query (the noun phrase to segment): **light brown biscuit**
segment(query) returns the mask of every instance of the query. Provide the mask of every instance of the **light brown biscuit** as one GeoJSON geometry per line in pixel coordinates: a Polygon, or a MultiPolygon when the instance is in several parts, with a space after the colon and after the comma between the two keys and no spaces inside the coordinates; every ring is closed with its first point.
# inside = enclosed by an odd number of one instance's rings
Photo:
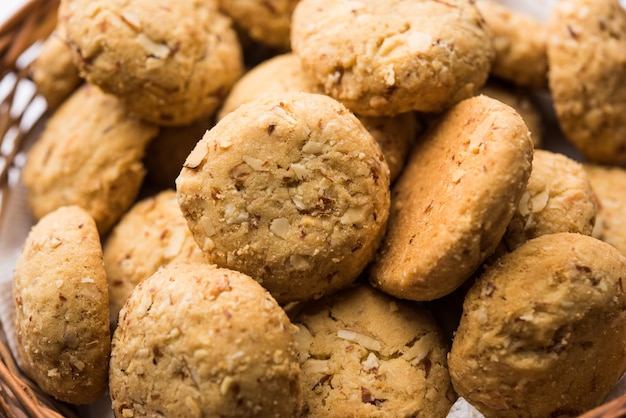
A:
{"type": "Polygon", "coordinates": [[[127,110],[115,96],[104,94],[97,86],[83,85],[49,118],[42,134],[29,153],[23,171],[23,180],[28,190],[29,207],[37,219],[62,206],[77,205],[85,209],[95,219],[99,232],[103,236],[135,200],[146,171],[141,163],[147,143],[158,134],[158,128],[129,116],[127,110]]]}
{"type": "Polygon", "coordinates": [[[138,285],[120,314],[119,327],[114,331],[110,371],[110,391],[113,409],[117,417],[142,416],[192,417],[298,417],[301,407],[300,370],[294,336],[295,329],[284,312],[266,290],[248,276],[234,271],[216,268],[206,264],[177,263],[166,266],[138,285]]]}
{"type": "Polygon", "coordinates": [[[585,164],[584,169],[588,176],[597,199],[597,216],[596,225],[593,231],[593,236],[612,245],[626,255],[626,195],[623,190],[626,190],[626,170],[619,167],[608,167],[595,165],[585,164]]]}
{"type": "Polygon", "coordinates": [[[66,27],[75,62],[86,79],[106,91],[120,97],[131,111],[148,121],[162,125],[184,125],[210,116],[215,112],[231,86],[243,71],[241,49],[229,18],[221,14],[214,3],[197,0],[163,0],[156,2],[149,0],[62,0],[59,11],[60,20],[66,27]]]}
{"type": "Polygon", "coordinates": [[[388,116],[415,110],[425,112],[439,112],[474,94],[487,78],[494,54],[491,35],[473,2],[462,0],[437,1],[433,0],[395,0],[383,2],[376,0],[349,2],[338,0],[301,0],[296,7],[292,19],[291,47],[301,60],[303,68],[328,94],[340,101],[357,114],[369,116],[388,116]]]}
{"type": "Polygon", "coordinates": [[[626,297],[623,291],[626,274],[626,258],[610,245],[589,236],[570,233],[559,233],[539,237],[527,242],[514,251],[500,258],[496,264],[485,272],[470,290],[465,300],[462,319],[454,338],[449,358],[450,373],[456,391],[488,417],[531,417],[576,416],[600,404],[626,368],[626,356],[623,348],[626,343],[626,297]]]}
{"type": "Polygon", "coordinates": [[[510,107],[485,96],[477,96],[463,101],[441,116],[418,141],[403,172],[393,186],[391,211],[386,235],[370,271],[370,282],[376,287],[397,297],[416,300],[432,300],[446,295],[461,285],[496,247],[502,237],[526,186],[530,174],[533,148],[528,130],[519,114],[510,107]]]}
{"type": "Polygon", "coordinates": [[[16,266],[13,282],[13,295],[15,303],[15,321],[19,360],[24,371],[47,393],[63,401],[75,404],[84,404],[94,402],[103,394],[107,386],[108,361],[110,352],[110,339],[107,285],[100,240],[94,221],[85,211],[75,206],[71,206],[58,209],[41,219],[31,230],[24,244],[16,266]]]}
{"type": "Polygon", "coordinates": [[[146,198],[138,202],[124,215],[108,237],[104,246],[104,260],[109,286],[109,302],[112,323],[117,321],[119,311],[136,285],[154,273],[159,268],[174,261],[206,262],[206,258],[194,240],[180,209],[174,190],[166,190],[154,196],[146,198]]]}
{"type": "Polygon", "coordinates": [[[389,170],[378,145],[353,114],[337,101],[327,96],[307,93],[287,93],[279,95],[267,95],[239,107],[225,117],[210,130],[190,154],[176,183],[180,205],[197,242],[207,252],[210,262],[249,274],[267,288],[280,303],[317,297],[345,286],[355,280],[373,256],[383,234],[389,210],[389,170]]]}
{"type": "Polygon", "coordinates": [[[624,69],[626,58],[623,52],[626,48],[626,13],[616,0],[567,0],[556,2],[549,24],[548,54],[550,70],[549,82],[555,109],[560,127],[565,135],[590,163],[621,164],[626,162],[626,120],[623,116],[626,112],[626,73],[624,69]]]}
{"type": "Polygon", "coordinates": [[[495,57],[491,70],[491,74],[519,85],[542,89],[548,89],[548,62],[546,50],[547,35],[547,28],[545,23],[525,14],[511,9],[493,0],[480,0],[475,3],[494,36],[493,43],[495,50],[495,57]]]}
{"type": "Polygon", "coordinates": [[[397,300],[366,285],[359,285],[313,303],[297,315],[293,320],[300,330],[296,335],[302,372],[302,382],[304,402],[303,417],[445,417],[455,398],[451,385],[446,359],[448,348],[439,329],[430,313],[415,304],[397,300]]]}
{"type": "Polygon", "coordinates": [[[512,250],[530,239],[543,235],[560,232],[570,232],[591,235],[595,223],[596,213],[596,206],[595,197],[588,177],[581,164],[562,154],[541,150],[535,150],[532,165],[532,171],[525,191],[503,237],[503,242],[508,250],[512,250]]]}

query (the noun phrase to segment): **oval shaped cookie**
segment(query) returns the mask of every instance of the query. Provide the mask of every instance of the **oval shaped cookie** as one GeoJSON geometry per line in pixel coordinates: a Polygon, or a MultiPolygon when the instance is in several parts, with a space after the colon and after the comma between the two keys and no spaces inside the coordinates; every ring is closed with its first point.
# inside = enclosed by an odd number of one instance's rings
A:
{"type": "Polygon", "coordinates": [[[378,145],[356,117],[337,101],[327,96],[307,93],[286,93],[278,95],[267,95],[239,107],[219,121],[196,146],[187,159],[176,183],[179,202],[195,239],[207,254],[210,262],[246,273],[265,286],[280,303],[312,298],[340,288],[354,281],[371,259],[382,237],[389,210],[389,170],[378,145]]]}
{"type": "Polygon", "coordinates": [[[13,282],[13,293],[15,304],[15,323],[18,353],[22,368],[45,392],[60,400],[74,404],[84,404],[96,401],[106,391],[110,343],[108,299],[107,284],[99,235],[94,221],[85,211],[76,206],[60,207],[42,218],[31,230],[22,248],[16,267],[13,282]]]}
{"type": "Polygon", "coordinates": [[[455,390],[488,417],[531,417],[576,416],[600,404],[626,368],[626,297],[623,290],[626,276],[626,258],[610,245],[589,236],[570,233],[559,233],[539,237],[527,242],[514,251],[502,257],[480,277],[467,294],[459,327],[455,335],[449,358],[450,371],[455,390]]]}
{"type": "Polygon", "coordinates": [[[396,297],[417,300],[432,300],[448,294],[461,285],[496,247],[502,237],[526,186],[530,174],[533,148],[528,130],[521,117],[512,108],[486,96],[477,96],[463,101],[447,112],[435,122],[414,147],[404,170],[393,187],[391,211],[386,235],[370,271],[370,282],[376,287],[396,297]]]}
{"type": "Polygon", "coordinates": [[[298,417],[301,407],[300,370],[294,338],[295,329],[284,312],[266,290],[248,276],[231,270],[216,268],[207,264],[178,263],[167,265],[137,286],[120,314],[119,326],[114,332],[110,371],[110,391],[113,409],[118,417],[138,416],[199,417],[214,416],[243,417],[298,417]]]}
{"type": "Polygon", "coordinates": [[[383,2],[376,0],[355,1],[337,0],[301,0],[296,7],[292,19],[291,41],[293,50],[300,59],[304,70],[322,87],[324,92],[340,101],[357,114],[369,116],[387,116],[414,110],[425,112],[439,112],[474,94],[487,78],[494,55],[491,35],[473,2],[462,0],[393,0],[383,2]]]}

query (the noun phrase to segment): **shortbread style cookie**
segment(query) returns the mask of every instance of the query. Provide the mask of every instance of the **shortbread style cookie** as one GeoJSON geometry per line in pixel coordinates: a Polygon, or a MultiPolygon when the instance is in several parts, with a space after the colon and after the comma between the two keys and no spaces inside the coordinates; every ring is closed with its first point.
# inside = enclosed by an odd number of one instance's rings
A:
{"type": "Polygon", "coordinates": [[[572,142],[589,162],[609,164],[626,164],[626,74],[624,67],[626,60],[626,13],[616,0],[565,0],[556,2],[549,25],[548,55],[550,68],[549,83],[559,124],[566,137],[572,142]]]}
{"type": "Polygon", "coordinates": [[[596,225],[593,231],[593,236],[612,245],[626,255],[626,192],[626,170],[619,167],[608,167],[595,165],[585,164],[584,167],[596,196],[598,203],[596,225]]]}
{"type": "Polygon", "coordinates": [[[23,180],[28,190],[28,201],[32,212],[37,219],[62,206],[77,205],[85,209],[95,220],[100,234],[104,235],[135,200],[145,174],[142,160],[146,146],[158,133],[158,128],[128,115],[127,110],[115,96],[106,94],[93,85],[84,85],[71,96],[49,119],[42,134],[29,153],[23,172],[23,180]]]}
{"type": "Polygon", "coordinates": [[[108,363],[110,352],[110,337],[107,284],[99,235],[93,220],[85,211],[76,206],[60,208],[41,219],[31,230],[24,244],[16,266],[13,282],[13,293],[15,304],[15,324],[19,359],[23,370],[47,393],[62,401],[75,404],[84,404],[94,402],[104,393],[107,386],[108,363]]]}
{"type": "Polygon", "coordinates": [[[446,362],[448,348],[436,323],[427,311],[413,303],[397,300],[366,285],[359,285],[313,303],[293,319],[299,329],[296,338],[300,354],[305,417],[445,417],[455,399],[446,362]]]}
{"type": "Polygon", "coordinates": [[[449,358],[450,374],[457,393],[476,407],[487,417],[541,417],[576,416],[600,404],[626,368],[626,297],[623,291],[626,274],[626,258],[610,245],[589,236],[571,233],[558,233],[539,237],[527,242],[514,251],[500,258],[497,263],[485,272],[470,290],[465,299],[462,318],[454,339],[449,358]]]}
{"type": "Polygon", "coordinates": [[[280,50],[290,50],[290,37],[291,17],[294,9],[299,0],[219,0],[220,7],[222,11],[233,19],[234,23],[255,41],[280,50]]]}
{"type": "Polygon", "coordinates": [[[179,417],[299,417],[302,401],[300,373],[294,336],[296,329],[269,293],[249,277],[241,273],[204,264],[174,263],[163,268],[137,286],[120,314],[120,321],[113,338],[110,372],[110,391],[113,409],[117,417],[158,416],[179,417]]]}
{"type": "Polygon", "coordinates": [[[503,242],[508,250],[512,250],[530,239],[543,235],[560,232],[570,232],[591,235],[594,226],[596,215],[596,199],[587,175],[581,164],[562,154],[541,150],[535,150],[532,165],[532,171],[525,191],[503,238],[503,242]]]}
{"type": "Polygon", "coordinates": [[[83,75],[88,81],[121,98],[131,111],[148,121],[162,125],[184,125],[209,116],[215,112],[231,86],[243,71],[242,52],[230,20],[220,13],[215,3],[197,0],[161,0],[157,2],[150,0],[62,0],[59,11],[60,20],[66,27],[75,62],[83,75]]]}
{"type": "Polygon", "coordinates": [[[528,130],[521,117],[512,108],[486,96],[477,96],[463,101],[441,116],[418,141],[403,172],[393,187],[391,211],[386,236],[370,272],[370,281],[376,287],[396,297],[417,300],[432,300],[446,295],[461,285],[496,247],[501,239],[525,189],[530,174],[533,148],[528,130]]]}
{"type": "Polygon", "coordinates": [[[166,190],[154,196],[146,198],[135,204],[121,219],[112,231],[104,246],[104,260],[109,286],[109,297],[111,318],[113,322],[117,322],[118,313],[137,284],[151,275],[159,268],[171,262],[180,261],[206,262],[206,258],[194,240],[180,209],[174,190],[166,190]]]}
{"type": "Polygon", "coordinates": [[[219,121],[204,137],[190,154],[176,182],[179,202],[195,239],[208,254],[209,262],[248,274],[268,289],[280,303],[313,298],[345,286],[355,280],[373,256],[383,234],[389,211],[389,170],[378,145],[353,114],[337,101],[327,96],[308,93],[287,93],[279,95],[267,95],[239,107],[219,121]]]}
{"type": "MultiPolygon", "coordinates": [[[[303,73],[299,58],[291,53],[276,56],[260,64],[248,72],[235,84],[218,115],[220,119],[242,104],[249,102],[266,93],[280,93],[299,92],[320,93],[319,89],[315,87],[310,78],[303,73]]],[[[379,144],[390,169],[390,179],[392,183],[398,175],[403,167],[410,148],[414,142],[417,135],[418,125],[414,114],[410,112],[391,117],[369,117],[356,115],[361,122],[379,144]]]]}
{"type": "Polygon", "coordinates": [[[410,111],[437,112],[445,110],[457,102],[473,95],[487,78],[494,55],[491,34],[473,2],[462,0],[395,0],[382,2],[377,0],[352,1],[338,0],[301,0],[296,7],[292,20],[292,48],[301,60],[303,68],[328,94],[340,101],[357,114],[369,116],[387,116],[410,111]]]}
{"type": "Polygon", "coordinates": [[[493,43],[495,50],[495,58],[491,70],[491,74],[519,85],[541,89],[548,89],[548,63],[546,45],[548,35],[546,24],[526,14],[511,9],[493,0],[479,0],[476,4],[492,33],[494,38],[493,43]]]}

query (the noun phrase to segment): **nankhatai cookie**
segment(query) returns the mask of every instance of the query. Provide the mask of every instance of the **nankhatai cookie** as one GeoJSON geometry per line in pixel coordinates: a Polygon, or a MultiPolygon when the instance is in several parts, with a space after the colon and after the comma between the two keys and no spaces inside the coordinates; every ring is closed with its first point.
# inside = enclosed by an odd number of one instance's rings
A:
{"type": "Polygon", "coordinates": [[[21,367],[45,392],[63,401],[75,404],[84,404],[96,401],[106,391],[110,345],[109,318],[107,284],[99,235],[94,221],[85,211],[76,206],[61,207],[42,218],[31,230],[23,245],[15,270],[13,282],[13,295],[15,303],[15,324],[18,352],[21,367]]]}
{"type": "Polygon", "coordinates": [[[437,1],[433,0],[397,0],[382,2],[375,0],[355,1],[333,0],[301,0],[296,7],[292,19],[291,41],[293,50],[300,59],[304,70],[328,94],[340,101],[357,114],[368,116],[388,116],[413,110],[425,112],[441,112],[461,100],[472,96],[487,78],[494,55],[491,34],[473,2],[462,0],[437,1]]]}
{"type": "Polygon", "coordinates": [[[548,63],[546,45],[548,33],[546,23],[535,19],[531,16],[509,8],[493,0],[479,0],[476,4],[481,14],[485,20],[493,35],[493,43],[495,50],[495,58],[492,65],[491,74],[519,85],[541,89],[548,89],[548,63]]]}
{"type": "Polygon", "coordinates": [[[284,312],[266,290],[251,278],[241,273],[204,264],[176,263],[164,267],[136,287],[120,314],[120,321],[113,337],[110,370],[110,392],[113,409],[117,417],[148,416],[186,417],[299,417],[301,405],[300,369],[294,337],[295,329],[284,312]]]}
{"type": "Polygon", "coordinates": [[[218,12],[216,3],[197,0],[164,0],[157,2],[150,0],[62,0],[59,10],[60,21],[66,26],[68,41],[81,74],[91,83],[99,86],[105,91],[119,96],[131,110],[143,119],[161,125],[184,125],[212,115],[217,109],[231,86],[244,70],[241,49],[229,18],[218,12]]]}
{"type": "Polygon", "coordinates": [[[595,223],[596,213],[596,199],[587,175],[581,164],[562,154],[541,150],[535,150],[532,165],[532,170],[526,189],[508,226],[502,241],[510,251],[530,239],[543,235],[560,232],[570,232],[591,235],[595,223]]]}
{"type": "Polygon", "coordinates": [[[204,137],[189,155],[176,182],[179,203],[195,238],[212,263],[246,273],[262,284],[281,303],[317,297],[345,286],[355,280],[371,259],[383,235],[389,209],[389,169],[378,144],[353,114],[337,101],[327,96],[308,93],[285,93],[278,95],[267,95],[239,107],[219,121],[204,137]]]}
{"type": "Polygon", "coordinates": [[[391,211],[386,235],[370,271],[370,282],[376,287],[396,297],[417,300],[432,300],[446,295],[461,285],[494,250],[501,239],[525,189],[530,174],[533,148],[529,132],[520,115],[509,106],[485,96],[476,96],[459,103],[435,121],[414,147],[403,172],[393,186],[391,211]]]}
{"type": "Polygon", "coordinates": [[[623,291],[626,274],[626,259],[617,249],[593,237],[571,233],[557,233],[532,239],[500,259],[480,277],[466,296],[461,322],[454,338],[449,358],[449,366],[453,384],[458,395],[466,399],[487,417],[537,417],[576,416],[600,404],[626,368],[626,297],[623,291]]]}
{"type": "Polygon", "coordinates": [[[144,199],[134,204],[113,229],[106,241],[103,249],[105,266],[109,285],[109,301],[112,322],[117,322],[118,313],[137,284],[151,275],[159,268],[171,262],[183,260],[183,261],[206,262],[205,257],[193,238],[178,204],[175,191],[170,189],[144,199]]]}
{"type": "Polygon", "coordinates": [[[299,329],[296,338],[302,370],[303,417],[445,417],[455,398],[451,385],[446,359],[448,348],[439,328],[428,311],[413,303],[397,300],[366,285],[358,285],[317,301],[299,312],[293,320],[299,329]]]}
{"type": "Polygon", "coordinates": [[[626,162],[626,120],[623,116],[626,111],[626,73],[624,69],[626,62],[626,13],[617,0],[567,0],[556,2],[549,24],[548,53],[550,71],[549,82],[558,122],[567,139],[572,142],[588,161],[603,164],[622,164],[626,162]]]}
{"type": "Polygon", "coordinates": [[[94,85],[84,85],[60,106],[47,122],[41,135],[29,153],[22,173],[30,208],[37,219],[62,206],[77,205],[85,209],[95,220],[100,234],[104,235],[119,218],[133,203],[141,186],[145,173],[142,161],[147,143],[158,134],[158,128],[154,125],[143,122],[129,115],[126,108],[115,96],[104,93],[94,85]]]}

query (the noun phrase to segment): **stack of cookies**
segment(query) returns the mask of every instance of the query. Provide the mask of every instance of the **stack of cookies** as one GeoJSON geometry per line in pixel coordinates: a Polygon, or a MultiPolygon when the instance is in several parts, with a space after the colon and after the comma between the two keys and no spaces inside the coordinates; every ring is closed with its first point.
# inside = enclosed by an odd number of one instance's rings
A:
{"type": "Polygon", "coordinates": [[[33,78],[49,104],[50,117],[22,170],[31,212],[37,220],[24,245],[15,273],[14,290],[19,358],[24,369],[47,393],[72,404],[92,403],[107,392],[116,417],[158,416],[361,417],[445,417],[456,399],[462,396],[487,417],[574,417],[601,404],[626,369],[626,243],[623,231],[626,202],[618,187],[626,181],[626,122],[620,115],[626,93],[626,13],[615,0],[560,0],[547,23],[487,0],[359,0],[159,0],[61,0],[58,26],[33,66],[33,78]],[[552,116],[578,161],[550,147],[556,135],[547,122],[552,116]],[[554,114],[535,101],[542,94],[552,98],[554,114]]]}

